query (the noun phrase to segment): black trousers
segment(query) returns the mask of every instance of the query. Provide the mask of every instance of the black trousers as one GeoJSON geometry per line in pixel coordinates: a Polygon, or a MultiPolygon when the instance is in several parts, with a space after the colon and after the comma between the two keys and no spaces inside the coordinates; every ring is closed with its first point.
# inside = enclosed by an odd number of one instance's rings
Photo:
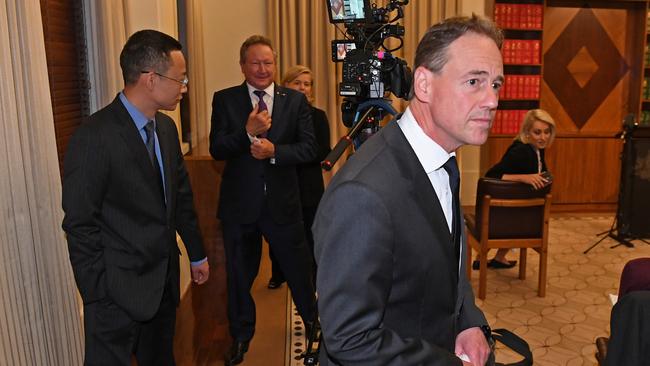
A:
{"type": "Polygon", "coordinates": [[[255,330],[256,314],[255,304],[250,291],[253,283],[259,271],[262,248],[262,237],[266,238],[278,264],[287,281],[297,308],[304,321],[312,321],[315,314],[315,295],[311,277],[312,260],[310,252],[306,244],[302,221],[281,225],[274,222],[270,217],[265,207],[258,222],[250,224],[241,224],[232,222],[222,221],[226,261],[228,300],[228,314],[231,337],[237,341],[246,341],[252,338],[255,330]]]}
{"type": "Polygon", "coordinates": [[[145,322],[134,321],[126,312],[108,298],[84,305],[85,354],[84,366],[131,366],[131,359],[134,354],[139,366],[160,365],[168,366],[175,365],[173,353],[173,341],[176,317],[176,303],[173,298],[171,288],[171,279],[168,275],[165,288],[158,311],[153,318],[145,322]]]}
{"type": "MultiPolygon", "coordinates": [[[[314,256],[314,243],[313,234],[311,228],[315,219],[315,215],[317,210],[317,206],[303,206],[303,211],[302,209],[305,235],[310,253],[310,259],[312,262],[312,280],[315,287],[317,269],[314,256]]],[[[272,266],[272,278],[277,281],[284,281],[285,278],[275,257],[272,250],[269,250],[269,255],[272,266]]]]}

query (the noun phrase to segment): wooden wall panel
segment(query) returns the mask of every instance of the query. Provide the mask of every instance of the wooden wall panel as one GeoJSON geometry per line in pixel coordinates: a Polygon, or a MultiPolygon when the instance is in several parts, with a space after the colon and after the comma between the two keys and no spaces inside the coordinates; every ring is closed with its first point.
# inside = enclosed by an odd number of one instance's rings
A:
{"type": "Polygon", "coordinates": [[[209,154],[207,141],[200,141],[190,154],[184,156],[194,196],[194,203],[203,240],[210,267],[210,273],[209,280],[201,286],[191,286],[191,301],[195,320],[194,324],[177,324],[176,334],[184,334],[192,328],[194,342],[186,342],[185,352],[195,356],[198,348],[210,343],[215,344],[215,349],[225,350],[229,341],[227,313],[227,296],[224,247],[223,242],[221,224],[216,215],[219,198],[221,179],[224,167],[224,162],[215,162],[209,154]]]}
{"type": "Polygon", "coordinates": [[[548,110],[556,117],[560,135],[564,132],[617,132],[620,128],[620,122],[627,113],[636,112],[638,106],[632,106],[629,102],[632,94],[636,95],[638,91],[630,86],[638,81],[632,82],[633,70],[640,70],[642,45],[632,46],[627,40],[636,37],[632,31],[628,33],[625,25],[629,22],[636,22],[638,17],[633,9],[609,9],[548,7],[545,13],[545,25],[554,24],[552,32],[544,32],[543,49],[543,85],[541,99],[541,107],[548,110]]]}
{"type": "MultiPolygon", "coordinates": [[[[548,168],[554,176],[553,187],[553,211],[574,210],[606,210],[610,211],[615,209],[618,197],[620,173],[620,155],[622,147],[622,140],[610,137],[594,137],[590,138],[576,137],[559,137],[546,152],[546,160],[548,168]]],[[[481,161],[498,162],[512,142],[512,137],[495,137],[489,139],[482,149],[481,161]]],[[[493,163],[481,167],[482,177],[493,163]]]]}
{"type": "Polygon", "coordinates": [[[622,146],[622,140],[613,138],[579,138],[558,138],[548,151],[546,157],[548,168],[554,174],[553,189],[554,203],[561,204],[612,204],[617,202],[620,173],[620,154],[622,146]]]}
{"type": "MultiPolygon", "coordinates": [[[[622,141],[614,137],[622,128],[622,121],[628,113],[639,114],[643,64],[647,1],[597,1],[547,0],[545,5],[542,50],[542,78],[540,108],[547,110],[555,119],[558,133],[555,144],[547,150],[547,163],[554,176],[553,198],[554,210],[575,209],[615,209],[617,204],[621,162],[620,157],[622,141]]],[[[481,154],[481,174],[497,162],[510,144],[513,137],[490,137],[481,154]]]]}

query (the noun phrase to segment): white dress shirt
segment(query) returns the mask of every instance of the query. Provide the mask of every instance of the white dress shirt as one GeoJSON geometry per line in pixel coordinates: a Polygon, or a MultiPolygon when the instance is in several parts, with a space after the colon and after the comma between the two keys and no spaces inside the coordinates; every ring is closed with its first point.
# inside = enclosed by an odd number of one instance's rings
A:
{"type": "MultiPolygon", "coordinates": [[[[415,119],[408,107],[397,123],[411,146],[428,177],[442,207],[450,233],[452,232],[453,204],[453,200],[452,191],[449,184],[449,176],[443,166],[451,156],[455,156],[455,152],[449,153],[428,136],[424,132],[415,119]]],[[[461,244],[461,253],[460,257],[462,261],[463,248],[461,244]]],[[[462,219],[460,225],[464,225],[462,219]]]]}
{"type": "MultiPolygon", "coordinates": [[[[272,116],[273,106],[274,87],[274,83],[272,83],[266,88],[262,90],[266,93],[263,97],[265,103],[266,103],[269,116],[272,116]]],[[[246,84],[248,89],[248,93],[251,100],[252,107],[256,107],[259,102],[259,98],[253,92],[260,89],[255,88],[247,82],[246,84]]]]}
{"type": "MultiPolygon", "coordinates": [[[[262,90],[265,91],[265,95],[263,95],[263,99],[267,107],[268,116],[272,116],[274,96],[274,83],[272,83],[266,88],[262,90]]],[[[248,90],[249,97],[251,100],[251,104],[255,109],[259,103],[259,97],[253,92],[258,90],[247,82],[246,81],[246,85],[248,90]]],[[[251,143],[255,142],[257,139],[257,137],[251,135],[247,132],[248,137],[251,143]]],[[[275,164],[275,158],[270,158],[269,160],[270,164],[275,164]]],[[[265,188],[266,191],[266,185],[265,188]]]]}

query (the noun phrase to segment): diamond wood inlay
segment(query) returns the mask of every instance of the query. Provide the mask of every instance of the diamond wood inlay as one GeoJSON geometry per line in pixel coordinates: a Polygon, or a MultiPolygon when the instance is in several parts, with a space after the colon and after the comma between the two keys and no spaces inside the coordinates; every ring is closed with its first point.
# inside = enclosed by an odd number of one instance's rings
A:
{"type": "Polygon", "coordinates": [[[581,129],[630,68],[591,9],[580,9],[544,55],[544,80],[578,128],[581,129]]]}

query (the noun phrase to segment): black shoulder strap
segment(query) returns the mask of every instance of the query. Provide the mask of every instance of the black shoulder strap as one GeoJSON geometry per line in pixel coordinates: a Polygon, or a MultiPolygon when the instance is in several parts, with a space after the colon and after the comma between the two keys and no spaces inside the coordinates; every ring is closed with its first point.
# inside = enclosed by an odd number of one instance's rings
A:
{"type": "Polygon", "coordinates": [[[524,357],[524,359],[518,362],[509,364],[495,363],[495,366],[533,366],[533,360],[532,353],[528,344],[525,340],[513,333],[505,329],[494,329],[492,332],[492,336],[495,340],[500,342],[520,355],[524,357]]]}

